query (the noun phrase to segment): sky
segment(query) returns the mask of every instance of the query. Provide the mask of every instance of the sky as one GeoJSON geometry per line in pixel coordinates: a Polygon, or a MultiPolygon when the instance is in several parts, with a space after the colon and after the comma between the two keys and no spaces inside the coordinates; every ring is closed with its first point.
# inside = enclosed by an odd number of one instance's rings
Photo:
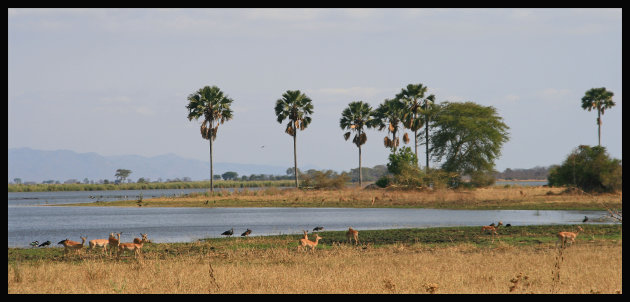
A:
{"type": "MultiPolygon", "coordinates": [[[[274,104],[288,90],[300,90],[313,100],[312,125],[297,134],[298,169],[303,166],[345,171],[358,167],[358,148],[349,140],[345,142],[339,123],[342,111],[353,101],[365,101],[374,108],[409,84],[423,83],[439,102],[471,102],[494,107],[509,127],[509,139],[495,163],[498,171],[558,165],[579,145],[597,145],[597,113],[581,109],[581,99],[588,89],[603,87],[613,92],[616,105],[603,114],[601,141],[612,157],[622,159],[622,9],[613,9],[340,9],[237,8],[193,9],[64,9],[8,8],[8,147],[47,150],[70,150],[81,153],[93,152],[103,155],[140,155],[149,157],[171,153],[186,158],[209,161],[209,143],[200,136],[200,121],[187,120],[187,96],[206,86],[217,86],[232,100],[233,119],[220,126],[213,148],[213,162],[293,166],[293,140],[276,120],[274,104]]],[[[362,167],[386,164],[390,152],[382,143],[387,131],[367,130],[367,142],[362,148],[362,167]]],[[[424,166],[424,146],[419,147],[419,156],[424,166]]]]}

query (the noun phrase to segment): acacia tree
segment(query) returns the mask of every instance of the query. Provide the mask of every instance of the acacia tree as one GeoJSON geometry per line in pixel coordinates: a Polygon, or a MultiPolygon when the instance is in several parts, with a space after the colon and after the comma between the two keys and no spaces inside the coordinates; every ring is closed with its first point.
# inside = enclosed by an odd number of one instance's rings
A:
{"type": "Polygon", "coordinates": [[[352,141],[358,148],[359,154],[359,186],[362,187],[362,168],[361,147],[367,140],[367,136],[365,133],[364,127],[371,128],[372,126],[370,122],[372,118],[372,109],[369,104],[361,101],[356,102],[351,102],[342,112],[342,116],[340,120],[340,126],[342,130],[349,130],[344,135],[344,139],[347,141],[351,135],[351,131],[356,133],[352,141]]]}
{"type": "Polygon", "coordinates": [[[210,156],[210,189],[213,193],[213,142],[216,138],[219,125],[233,118],[233,112],[230,107],[233,101],[228,97],[216,86],[205,86],[187,97],[189,102],[186,107],[188,110],[188,117],[189,121],[193,119],[197,120],[203,116],[203,120],[200,129],[202,138],[209,140],[210,156]]]}
{"type": "Polygon", "coordinates": [[[598,126],[598,146],[602,145],[601,144],[601,123],[602,125],[601,117],[604,113],[605,109],[612,108],[615,104],[612,99],[613,95],[613,92],[605,90],[605,86],[601,88],[593,88],[587,91],[582,99],[582,108],[589,111],[593,109],[597,109],[598,116],[596,122],[598,126]]]}
{"type": "Polygon", "coordinates": [[[303,130],[307,128],[311,121],[310,115],[313,114],[313,108],[312,101],[309,97],[297,90],[293,91],[289,90],[282,95],[282,98],[276,101],[275,110],[278,123],[282,124],[285,119],[289,119],[284,132],[293,137],[294,161],[294,166],[295,186],[298,187],[297,151],[296,144],[297,134],[297,130],[303,130]]]}
{"type": "MultiPolygon", "coordinates": [[[[388,133],[384,140],[384,145],[392,150],[392,152],[396,152],[396,150],[399,145],[399,138],[397,135],[406,110],[407,110],[402,102],[395,98],[393,99],[386,99],[374,110],[372,115],[373,119],[369,123],[370,126],[376,128],[380,131],[387,128],[388,133]],[[392,139],[388,138],[390,133],[392,134],[392,139]]],[[[407,133],[404,133],[403,138],[403,142],[408,143],[409,139],[407,133]]]]}
{"type": "Polygon", "coordinates": [[[123,183],[126,178],[132,173],[132,171],[127,169],[117,169],[115,175],[115,177],[120,181],[118,182],[123,183]]]}
{"type": "Polygon", "coordinates": [[[471,102],[459,103],[443,102],[435,116],[434,123],[435,132],[431,138],[432,145],[430,151],[438,161],[445,157],[442,169],[447,172],[456,172],[460,175],[470,175],[474,178],[484,176],[494,171],[494,160],[500,156],[501,146],[510,139],[507,132],[509,128],[497,114],[496,109],[491,106],[482,106],[471,102]]]}

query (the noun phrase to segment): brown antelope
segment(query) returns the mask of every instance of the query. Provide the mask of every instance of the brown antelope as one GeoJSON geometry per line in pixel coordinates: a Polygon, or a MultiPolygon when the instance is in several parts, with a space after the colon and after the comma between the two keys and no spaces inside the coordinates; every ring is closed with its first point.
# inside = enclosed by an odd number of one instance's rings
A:
{"type": "Polygon", "coordinates": [[[87,238],[87,236],[81,236],[82,241],[81,243],[67,239],[61,241],[57,244],[62,244],[64,247],[64,255],[66,255],[71,251],[77,251],[77,253],[79,253],[81,249],[82,249],[87,238]]]}
{"type": "Polygon", "coordinates": [[[109,239],[94,239],[89,241],[89,250],[92,250],[96,247],[102,247],[102,252],[107,254],[108,253],[109,239]]]}
{"type": "Polygon", "coordinates": [[[570,241],[572,245],[575,241],[575,239],[579,233],[584,230],[579,226],[577,226],[578,230],[577,232],[568,232],[562,231],[557,234],[558,239],[559,241],[562,245],[563,248],[567,242],[568,241],[570,241]]]}
{"type": "Polygon", "coordinates": [[[149,242],[148,237],[147,239],[147,234],[142,234],[142,233],[140,234],[141,238],[134,238],[133,243],[138,244],[142,243],[143,241],[145,242],[149,242]]]}
{"type": "Polygon", "coordinates": [[[118,246],[118,257],[126,251],[133,251],[136,258],[137,258],[137,256],[141,255],[141,250],[143,246],[144,243],[148,240],[146,236],[146,234],[142,234],[142,238],[140,242],[141,243],[130,242],[132,243],[119,243],[118,246]]]}
{"type": "Polygon", "coordinates": [[[503,225],[502,221],[499,221],[497,225],[498,226],[490,225],[486,226],[482,226],[481,233],[488,231],[493,235],[498,235],[497,231],[499,227],[503,225]]]}
{"type": "Polygon", "coordinates": [[[307,246],[311,247],[311,251],[315,251],[314,250],[318,243],[319,239],[323,239],[318,235],[320,234],[316,234],[316,238],[315,241],[311,241],[307,239],[303,238],[299,240],[300,245],[298,245],[298,251],[307,246]]]}
{"type": "Polygon", "coordinates": [[[347,239],[350,243],[352,242],[352,238],[354,238],[355,244],[355,245],[358,244],[358,231],[355,230],[351,227],[349,227],[349,229],[346,234],[347,239]]]}
{"type": "Polygon", "coordinates": [[[122,233],[123,232],[118,232],[120,233],[110,233],[108,240],[109,250],[110,248],[111,253],[116,252],[118,255],[118,248],[120,241],[120,237],[122,233]],[[117,235],[117,238],[114,236],[117,235]]]}
{"type": "Polygon", "coordinates": [[[304,234],[304,238],[302,238],[308,240],[308,235],[306,230],[303,230],[304,234]]]}

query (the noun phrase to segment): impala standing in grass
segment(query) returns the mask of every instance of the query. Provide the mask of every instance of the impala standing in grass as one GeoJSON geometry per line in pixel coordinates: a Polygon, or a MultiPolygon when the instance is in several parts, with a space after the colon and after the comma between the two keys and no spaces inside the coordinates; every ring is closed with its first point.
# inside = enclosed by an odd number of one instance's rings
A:
{"type": "Polygon", "coordinates": [[[87,236],[81,236],[82,241],[81,243],[67,239],[63,240],[58,243],[64,246],[64,255],[66,255],[72,251],[77,251],[75,252],[79,253],[81,249],[82,249],[87,238],[87,236]]]}
{"type": "Polygon", "coordinates": [[[315,241],[313,241],[303,238],[299,240],[300,245],[298,245],[298,251],[307,246],[311,248],[311,251],[315,251],[314,250],[317,245],[319,240],[322,239],[319,235],[320,234],[316,234],[316,236],[315,241]]]}
{"type": "Polygon", "coordinates": [[[570,242],[571,244],[575,243],[575,240],[578,235],[583,229],[579,226],[577,226],[578,231],[576,232],[569,232],[563,231],[557,234],[558,240],[557,244],[559,241],[562,245],[563,248],[567,242],[570,242]]]}

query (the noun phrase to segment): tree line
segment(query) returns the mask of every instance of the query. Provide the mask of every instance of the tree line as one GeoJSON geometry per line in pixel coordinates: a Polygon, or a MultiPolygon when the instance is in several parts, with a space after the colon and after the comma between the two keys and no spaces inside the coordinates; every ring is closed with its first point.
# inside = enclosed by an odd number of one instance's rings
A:
{"type": "MultiPolygon", "coordinates": [[[[455,102],[443,101],[437,104],[435,94],[427,95],[428,86],[419,83],[408,85],[395,95],[382,101],[375,109],[362,100],[351,101],[341,113],[339,124],[345,140],[351,139],[358,149],[358,183],[363,185],[362,147],[368,140],[366,129],[372,128],[386,133],[383,139],[384,147],[391,150],[387,171],[397,177],[382,179],[381,183],[408,183],[414,186],[431,186],[438,181],[454,186],[460,185],[464,176],[470,177],[473,184],[486,185],[493,183],[496,174],[494,161],[501,155],[501,148],[509,139],[508,127],[493,106],[484,106],[471,102],[455,102]],[[422,170],[417,151],[420,144],[425,146],[425,166],[422,170]],[[413,144],[413,151],[400,145],[401,138],[404,144],[413,144]],[[429,167],[431,161],[441,163],[438,169],[429,167]]],[[[203,120],[200,129],[202,138],[209,140],[210,174],[210,190],[213,191],[213,142],[216,138],[219,126],[233,118],[233,112],[230,106],[234,101],[216,86],[206,86],[187,96],[188,120],[203,120]]],[[[295,187],[299,187],[299,177],[297,158],[297,132],[306,130],[313,120],[314,107],[312,99],[299,90],[287,90],[275,103],[274,110],[278,123],[284,124],[284,132],[293,138],[293,171],[286,174],[293,174],[295,187]]],[[[601,128],[601,113],[614,105],[611,93],[602,88],[594,88],[586,92],[581,104],[585,110],[597,109],[598,113],[597,124],[601,128]]],[[[321,175],[334,176],[334,173],[323,171],[321,175]]]]}

